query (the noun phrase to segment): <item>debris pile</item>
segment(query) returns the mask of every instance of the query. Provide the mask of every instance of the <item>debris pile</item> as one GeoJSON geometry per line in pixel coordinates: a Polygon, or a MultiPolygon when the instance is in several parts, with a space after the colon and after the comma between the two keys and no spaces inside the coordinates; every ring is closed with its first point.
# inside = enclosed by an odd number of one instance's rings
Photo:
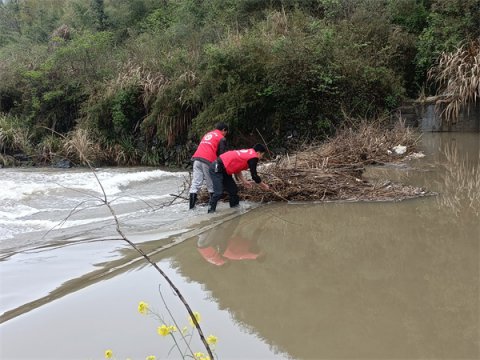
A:
{"type": "MultiPolygon", "coordinates": [[[[419,139],[419,135],[409,128],[399,125],[392,129],[385,129],[378,125],[363,123],[354,128],[346,128],[342,130],[333,138],[320,144],[310,145],[294,154],[277,157],[275,161],[263,164],[259,167],[258,171],[263,180],[270,185],[271,191],[264,191],[256,187],[246,189],[239,185],[241,199],[257,202],[286,201],[363,201],[400,200],[428,195],[426,191],[421,188],[399,184],[395,184],[389,181],[377,183],[361,178],[367,165],[381,165],[394,162],[399,162],[415,152],[416,144],[419,139]]],[[[208,198],[205,193],[204,202],[208,198]]]]}

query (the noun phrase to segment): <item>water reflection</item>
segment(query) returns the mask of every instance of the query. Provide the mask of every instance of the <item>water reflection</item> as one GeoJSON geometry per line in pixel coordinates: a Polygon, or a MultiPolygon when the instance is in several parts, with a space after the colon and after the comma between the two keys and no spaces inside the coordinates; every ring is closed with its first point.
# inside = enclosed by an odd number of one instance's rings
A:
{"type": "MultiPolygon", "coordinates": [[[[478,209],[479,134],[425,134],[422,143],[426,156],[401,167],[380,168],[375,175],[419,186],[437,192],[437,196],[399,202],[367,203],[280,204],[263,206],[215,227],[199,236],[157,252],[167,241],[161,239],[141,245],[162,267],[173,266],[172,277],[192,304],[209,302],[201,314],[218,328],[211,332],[220,336],[218,351],[220,358],[374,359],[480,359],[480,229],[478,209]],[[264,351],[266,343],[272,352],[264,351]],[[249,335],[240,339],[239,333],[249,335]]],[[[135,311],[126,312],[133,317],[125,323],[125,307],[134,309],[146,287],[158,281],[158,274],[147,267],[134,251],[128,248],[121,252],[123,257],[97,265],[101,268],[71,282],[41,299],[44,311],[40,318],[34,313],[3,323],[3,344],[9,344],[10,353],[25,358],[52,358],[53,347],[68,355],[79,339],[83,339],[82,349],[104,348],[105,341],[95,345],[95,341],[113,328],[129,330],[117,334],[117,346],[131,347],[133,338],[142,355],[149,345],[157,346],[158,334],[146,327],[147,335],[138,336],[144,327],[144,318],[137,329],[135,311]],[[108,282],[110,287],[88,286],[121,272],[125,274],[108,282]],[[53,324],[47,341],[37,336],[46,323],[53,324]],[[141,271],[128,271],[137,266],[147,268],[141,271]],[[99,303],[108,304],[95,313],[99,303]],[[66,323],[74,325],[67,331],[66,323]]],[[[63,262],[48,261],[50,268],[39,274],[52,279],[50,272],[65,273],[66,269],[77,269],[83,259],[94,257],[95,252],[106,253],[104,247],[94,248],[89,245],[87,253],[79,246],[60,249],[63,262]],[[65,258],[65,249],[71,249],[70,257],[65,258]]],[[[32,278],[23,270],[8,273],[24,278],[24,291],[32,292],[32,278]]],[[[214,226],[209,217],[204,223],[214,226]]],[[[152,298],[159,298],[155,288],[152,298]]]]}
{"type": "MultiPolygon", "coordinates": [[[[240,217],[217,227],[214,231],[209,231],[198,236],[197,244],[197,249],[201,256],[208,262],[217,266],[222,266],[226,264],[230,261],[249,260],[260,260],[264,258],[264,253],[261,252],[258,246],[258,242],[248,233],[249,225],[240,226],[240,217]]],[[[253,226],[250,223],[250,228],[253,226]]]]}
{"type": "Polygon", "coordinates": [[[244,234],[268,255],[264,262],[250,261],[236,262],[219,270],[205,264],[196,251],[179,252],[176,257],[177,269],[185,276],[204,285],[222,309],[228,309],[236,321],[270,345],[273,351],[287,352],[292,358],[311,359],[475,359],[480,358],[479,342],[480,334],[480,248],[478,206],[474,204],[478,191],[478,161],[470,153],[478,154],[478,133],[474,137],[456,135],[457,141],[441,136],[425,137],[424,142],[426,157],[402,168],[391,168],[387,178],[397,173],[406,181],[438,192],[438,196],[398,202],[374,203],[345,203],[290,205],[278,204],[256,209],[242,216],[237,222],[223,223],[224,229],[213,229],[205,236],[220,240],[225,233],[244,234]],[[448,145],[458,143],[456,153],[448,145]]]}
{"type": "Polygon", "coordinates": [[[442,151],[445,159],[442,163],[444,170],[441,175],[441,183],[448,191],[438,198],[438,205],[448,207],[457,217],[462,215],[465,212],[472,212],[478,217],[480,214],[480,172],[479,168],[480,160],[480,148],[476,157],[474,153],[471,159],[468,154],[460,151],[458,142],[452,142],[446,144],[442,151]]]}
{"type": "Polygon", "coordinates": [[[436,134],[424,134],[420,146],[425,154],[424,158],[412,160],[408,163],[390,166],[368,168],[366,175],[369,179],[391,180],[402,183],[424,187],[430,191],[436,192],[436,207],[442,214],[449,211],[449,216],[463,220],[477,222],[480,214],[480,136],[476,133],[438,133],[436,134]]]}

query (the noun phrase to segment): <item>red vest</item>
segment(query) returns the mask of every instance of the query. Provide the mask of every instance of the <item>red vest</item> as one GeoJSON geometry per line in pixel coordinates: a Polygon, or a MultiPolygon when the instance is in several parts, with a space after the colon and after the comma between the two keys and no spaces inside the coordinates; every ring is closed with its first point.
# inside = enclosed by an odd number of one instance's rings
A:
{"type": "Polygon", "coordinates": [[[224,136],[220,130],[213,130],[204,135],[197,149],[192,158],[202,158],[212,162],[217,159],[217,153],[218,145],[220,141],[224,136]]]}
{"type": "Polygon", "coordinates": [[[254,149],[244,149],[238,150],[228,151],[220,155],[220,157],[224,165],[227,174],[230,175],[238,173],[243,170],[248,169],[248,160],[254,158],[258,158],[257,154],[254,149]]]}

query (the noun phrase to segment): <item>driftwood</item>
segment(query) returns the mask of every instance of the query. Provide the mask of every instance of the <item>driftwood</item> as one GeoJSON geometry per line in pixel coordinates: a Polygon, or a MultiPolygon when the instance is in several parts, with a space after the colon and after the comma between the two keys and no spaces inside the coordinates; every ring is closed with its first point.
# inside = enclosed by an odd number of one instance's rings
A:
{"type": "MultiPolygon", "coordinates": [[[[345,129],[339,132],[336,137],[320,144],[311,145],[294,154],[277,157],[275,161],[263,164],[259,168],[259,173],[263,180],[270,185],[271,191],[264,191],[257,187],[246,189],[239,185],[239,194],[241,199],[256,202],[289,201],[363,201],[400,200],[427,195],[425,189],[390,182],[376,183],[367,180],[362,177],[367,165],[382,165],[387,163],[398,162],[415,151],[419,136],[410,129],[402,126],[397,126],[393,129],[384,129],[379,126],[368,124],[362,124],[357,127],[345,129]],[[404,154],[398,154],[393,150],[398,144],[406,147],[404,154]]],[[[206,193],[200,195],[200,201],[207,201],[208,197],[206,193]]]]}

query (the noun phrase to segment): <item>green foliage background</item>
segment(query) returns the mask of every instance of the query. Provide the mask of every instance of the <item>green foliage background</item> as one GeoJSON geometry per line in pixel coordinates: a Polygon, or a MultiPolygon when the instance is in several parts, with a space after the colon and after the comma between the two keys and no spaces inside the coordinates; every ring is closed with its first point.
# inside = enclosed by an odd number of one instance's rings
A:
{"type": "Polygon", "coordinates": [[[64,155],[61,144],[52,140],[52,129],[66,136],[79,129],[84,130],[102,153],[97,156],[98,163],[162,165],[187,163],[200,136],[220,120],[231,124],[230,143],[234,146],[249,146],[263,137],[273,149],[285,149],[297,143],[328,136],[348,118],[373,118],[387,114],[404,100],[436,91],[426,81],[426,74],[443,51],[451,51],[463,43],[480,36],[480,0],[98,0],[2,0],[0,5],[0,142],[3,158],[22,152],[28,155],[33,163],[52,161],[56,156],[45,156],[45,146],[60,157],[64,155]],[[29,133],[24,142],[12,140],[13,129],[29,133]]]}

